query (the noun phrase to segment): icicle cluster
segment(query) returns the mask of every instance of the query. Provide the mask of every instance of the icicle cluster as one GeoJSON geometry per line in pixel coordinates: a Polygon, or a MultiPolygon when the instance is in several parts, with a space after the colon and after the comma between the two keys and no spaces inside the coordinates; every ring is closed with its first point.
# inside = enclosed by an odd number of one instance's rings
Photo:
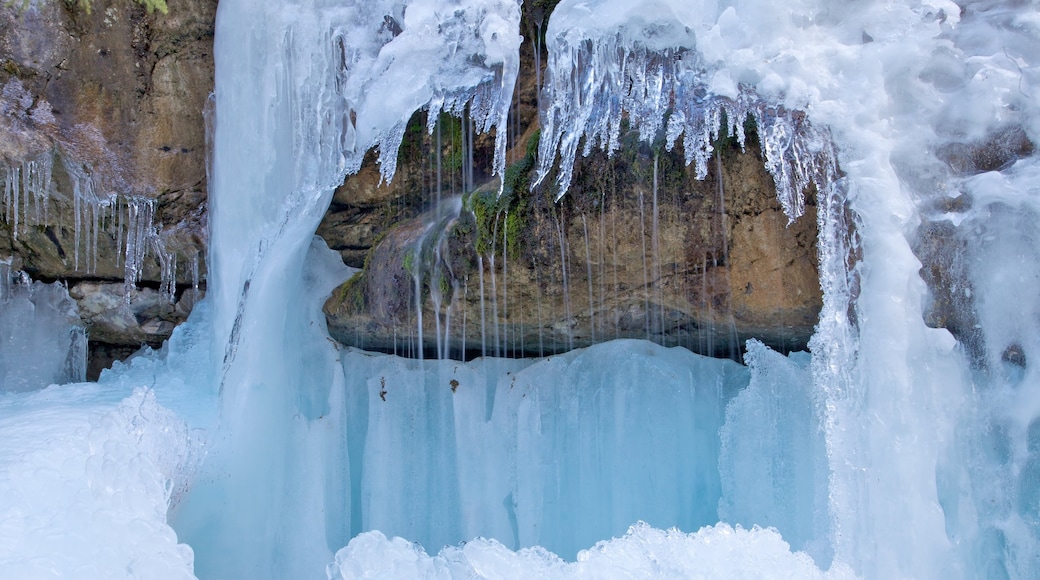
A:
{"type": "MultiPolygon", "coordinates": [[[[159,262],[161,277],[160,294],[169,302],[175,301],[176,283],[176,254],[167,250],[154,221],[156,204],[154,199],[142,197],[131,197],[126,200],[126,239],[124,269],[124,300],[129,304],[133,290],[141,279],[145,257],[150,249],[159,262]]],[[[197,265],[192,275],[197,275],[197,265]]]]}
{"type": "Polygon", "coordinates": [[[47,220],[49,194],[52,188],[52,155],[48,152],[11,167],[6,167],[5,172],[3,197],[0,201],[3,217],[12,227],[12,236],[17,240],[19,234],[29,223],[38,224],[47,220]]]}
{"type": "MultiPolygon", "coordinates": [[[[835,170],[830,137],[811,126],[803,114],[765,101],[751,87],[729,83],[721,84],[714,71],[693,48],[673,47],[661,49],[646,46],[652,38],[633,38],[622,32],[595,38],[574,37],[573,30],[555,30],[550,26],[550,48],[543,99],[542,128],[537,182],[541,182],[554,167],[559,153],[557,199],[565,195],[572,181],[573,167],[579,144],[583,139],[582,154],[587,155],[597,146],[611,155],[618,149],[624,121],[646,142],[663,145],[670,152],[681,135],[687,164],[695,164],[698,179],[706,177],[714,145],[721,137],[735,136],[742,148],[745,143],[744,120],[750,117],[757,125],[765,165],[775,182],[778,200],[791,221],[804,214],[804,190],[812,183],[822,188],[835,170]]],[[[693,35],[687,31],[682,32],[689,47],[694,45],[693,35]]]]}
{"type": "MultiPolygon", "coordinates": [[[[331,39],[338,52],[338,72],[335,91],[348,105],[338,111],[346,171],[353,174],[360,166],[368,148],[379,146],[382,178],[389,183],[396,171],[397,153],[411,115],[420,108],[428,109],[428,129],[432,134],[441,111],[462,118],[467,110],[478,131],[484,132],[496,127],[505,127],[519,67],[519,3],[515,0],[463,0],[446,7],[433,0],[413,0],[409,2],[372,2],[350,8],[348,24],[334,28],[331,39]]],[[[495,174],[501,174],[505,167],[506,130],[496,132],[495,174]]]]}
{"type": "MultiPolygon", "coordinates": [[[[171,302],[176,298],[176,253],[168,251],[154,220],[156,203],[154,199],[99,192],[91,169],[62,155],[62,165],[71,182],[74,220],[73,269],[91,274],[97,271],[99,248],[99,234],[110,234],[116,241],[115,266],[123,265],[127,301],[141,277],[146,257],[150,251],[160,263],[161,294],[171,302]]],[[[12,226],[14,240],[30,225],[44,225],[49,223],[49,200],[57,194],[52,178],[54,151],[48,151],[34,158],[5,169],[3,196],[0,200],[0,217],[12,226]]],[[[197,262],[192,271],[197,289],[197,262]]]]}

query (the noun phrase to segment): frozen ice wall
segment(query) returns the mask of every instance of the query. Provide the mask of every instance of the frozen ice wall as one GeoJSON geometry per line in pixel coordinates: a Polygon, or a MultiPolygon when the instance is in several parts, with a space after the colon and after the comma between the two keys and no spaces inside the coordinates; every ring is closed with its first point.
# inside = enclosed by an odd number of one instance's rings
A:
{"type": "Polygon", "coordinates": [[[772,527],[780,532],[793,549],[808,552],[821,567],[828,567],[833,557],[830,535],[829,507],[827,503],[829,470],[821,421],[823,411],[814,392],[807,353],[796,353],[786,358],[757,341],[749,341],[745,358],[751,372],[750,383],[727,405],[725,420],[720,432],[721,444],[719,467],[723,494],[718,506],[718,519],[734,525],[772,527]]]}
{"type": "MultiPolygon", "coordinates": [[[[1038,255],[1028,221],[1035,193],[1033,144],[1040,138],[1036,93],[1040,30],[1035,1],[1010,6],[993,2],[761,2],[653,2],[654,11],[614,0],[562,1],[547,28],[550,53],[541,157],[543,173],[558,150],[562,164],[559,186],[567,188],[570,163],[584,135],[584,147],[614,147],[623,112],[642,137],[670,147],[681,133],[687,159],[696,162],[708,154],[723,111],[732,130],[750,113],[758,125],[766,165],[776,180],[780,200],[791,218],[798,216],[804,184],[815,183],[820,231],[820,267],[825,307],[811,345],[813,392],[828,461],[829,541],[836,557],[867,577],[1002,574],[1036,576],[1037,537],[1025,531],[1035,519],[1035,452],[1028,439],[1028,426],[1036,415],[1027,351],[1034,345],[1030,296],[1038,255]],[[923,219],[948,221],[959,239],[944,250],[966,269],[953,275],[979,321],[972,343],[983,343],[983,358],[969,356],[978,344],[959,343],[945,330],[926,327],[922,314],[927,294],[912,247],[923,219]],[[996,442],[998,451],[971,442],[980,438],[996,442]]],[[[748,520],[749,503],[722,506],[744,521],[771,521],[782,507],[766,504],[748,520]]],[[[770,474],[781,487],[792,481],[770,474]]]]}
{"type": "Polygon", "coordinates": [[[351,351],[342,358],[347,377],[345,410],[353,501],[351,535],[375,529],[437,547],[476,537],[491,537],[511,548],[540,545],[569,559],[607,536],[621,535],[639,519],[661,528],[694,529],[717,522],[717,505],[722,493],[718,472],[719,436],[727,400],[748,382],[746,369],[731,361],[698,356],[680,348],[667,349],[644,341],[614,341],[538,361],[479,359],[466,364],[455,361],[418,361],[351,351]]]}
{"type": "Polygon", "coordinates": [[[32,281],[23,273],[12,271],[10,261],[0,261],[0,392],[22,392],[36,390],[50,385],[84,380],[86,371],[87,341],[85,330],[79,318],[77,305],[69,296],[67,288],[60,283],[46,284],[32,281]]]}
{"type": "MultiPolygon", "coordinates": [[[[366,151],[378,146],[384,178],[391,179],[406,122],[418,110],[468,112],[481,130],[504,124],[519,63],[519,5],[515,0],[442,2],[379,0],[353,2],[313,1],[278,3],[222,2],[217,14],[215,109],[210,214],[212,225],[209,290],[213,303],[214,360],[221,397],[222,434],[210,451],[210,461],[223,467],[225,474],[195,488],[182,517],[190,540],[211,547],[196,563],[200,574],[216,577],[298,577],[302,570],[319,570],[347,540],[343,418],[330,413],[333,397],[342,391],[343,376],[319,309],[326,295],[348,275],[334,254],[311,244],[314,231],[345,174],[358,168],[366,151]]],[[[500,131],[497,167],[501,169],[505,131],[500,131]]]]}

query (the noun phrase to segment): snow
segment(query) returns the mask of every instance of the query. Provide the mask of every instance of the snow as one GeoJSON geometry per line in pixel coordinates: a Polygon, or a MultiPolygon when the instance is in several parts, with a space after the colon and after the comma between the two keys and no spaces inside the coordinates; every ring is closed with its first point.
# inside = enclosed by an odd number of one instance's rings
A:
{"type": "Polygon", "coordinates": [[[105,400],[105,394],[93,385],[71,384],[51,387],[28,396],[0,395],[0,435],[5,443],[0,452],[0,576],[7,578],[192,578],[193,550],[179,541],[166,520],[167,509],[191,483],[190,478],[199,457],[194,456],[186,425],[171,412],[157,404],[154,392],[138,388],[117,405],[105,400]]]}
{"type": "Polygon", "coordinates": [[[421,548],[399,537],[388,539],[381,532],[367,532],[358,536],[336,554],[336,560],[327,570],[329,580],[373,578],[400,579],[463,578],[536,579],[631,578],[685,579],[690,578],[777,578],[822,579],[856,578],[846,567],[836,567],[826,572],[817,568],[806,554],[789,552],[789,547],[775,531],[760,528],[746,529],[721,524],[703,528],[695,533],[686,534],[674,529],[661,531],[641,522],[632,526],[620,537],[601,542],[579,553],[575,562],[568,562],[541,548],[529,548],[517,551],[510,550],[497,541],[479,538],[458,547],[446,547],[436,556],[430,556],[421,548]]]}

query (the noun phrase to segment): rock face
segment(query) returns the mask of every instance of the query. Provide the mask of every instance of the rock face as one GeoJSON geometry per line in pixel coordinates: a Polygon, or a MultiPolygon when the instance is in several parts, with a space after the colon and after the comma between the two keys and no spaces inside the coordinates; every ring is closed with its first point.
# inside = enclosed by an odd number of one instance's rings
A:
{"type": "MultiPolygon", "coordinates": [[[[180,291],[204,282],[206,235],[205,144],[204,106],[213,84],[212,41],[216,0],[186,0],[172,3],[168,15],[150,14],[131,0],[94,1],[90,13],[60,1],[32,2],[23,12],[17,4],[0,6],[0,172],[6,180],[0,203],[0,258],[13,257],[12,267],[28,272],[34,279],[92,282],[78,292],[81,304],[92,299],[83,289],[104,287],[107,296],[115,289],[110,284],[122,280],[131,303],[150,291],[167,296],[171,314],[180,291]]],[[[88,327],[93,347],[156,345],[168,336],[173,325],[184,317],[172,314],[169,325],[140,325],[126,332],[95,319],[88,327]]]]}
{"type": "MultiPolygon", "coordinates": [[[[522,355],[550,354],[615,338],[647,338],[666,345],[681,345],[697,352],[736,357],[744,340],[753,336],[781,350],[803,349],[815,326],[821,302],[816,265],[815,207],[810,203],[807,214],[790,226],[775,198],[772,181],[751,143],[746,153],[730,145],[705,181],[696,181],[678,152],[656,154],[632,141],[612,161],[596,154],[583,160],[570,194],[555,204],[547,190],[506,189],[505,197],[498,199],[497,186],[447,200],[425,214],[391,227],[372,250],[359,277],[342,286],[325,305],[330,331],[338,341],[365,348],[415,355],[420,345],[427,356],[522,355]]],[[[525,183],[533,160],[516,162],[525,183]]]]}

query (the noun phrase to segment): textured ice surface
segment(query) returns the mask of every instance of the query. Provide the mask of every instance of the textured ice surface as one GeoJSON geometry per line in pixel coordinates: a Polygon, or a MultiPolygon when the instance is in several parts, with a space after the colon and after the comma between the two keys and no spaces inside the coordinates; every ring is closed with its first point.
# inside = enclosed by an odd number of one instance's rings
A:
{"type": "Polygon", "coordinates": [[[69,296],[67,288],[60,283],[46,284],[32,281],[23,273],[11,272],[10,262],[0,261],[0,393],[29,391],[55,384],[84,380],[86,370],[87,338],[75,303],[69,296]]]}
{"type": "Polygon", "coordinates": [[[549,55],[547,67],[538,182],[558,166],[558,196],[564,196],[571,182],[573,166],[580,142],[585,156],[597,145],[612,154],[619,147],[622,128],[638,131],[641,140],[671,150],[681,135],[687,164],[695,163],[698,178],[705,178],[716,140],[731,134],[744,146],[744,120],[750,116],[756,123],[760,137],[763,157],[777,188],[777,196],[790,220],[804,213],[804,189],[811,183],[824,190],[835,174],[832,146],[827,135],[813,128],[805,114],[787,107],[791,105],[775,94],[776,86],[758,87],[752,79],[761,73],[732,70],[712,57],[724,42],[733,43],[729,28],[735,28],[730,11],[724,11],[716,24],[717,7],[714,2],[683,2],[663,0],[637,4],[615,0],[598,0],[590,2],[564,1],[554,11],[546,33],[549,55]],[[718,27],[725,27],[725,42],[718,27]]]}
{"type": "MultiPolygon", "coordinates": [[[[1026,531],[1035,517],[1033,455],[1027,448],[1027,426],[1037,414],[1030,364],[1036,339],[1031,293],[1039,254],[1029,220],[1036,187],[1028,184],[1040,131],[1037,96],[1040,25],[1037,2],[888,2],[836,3],[815,1],[654,2],[654,10],[638,11],[622,0],[562,1],[552,16],[546,37],[550,52],[541,164],[544,173],[559,150],[561,187],[569,182],[569,166],[584,135],[585,148],[614,145],[626,110],[629,126],[654,146],[666,146],[681,133],[692,160],[709,153],[721,106],[781,112],[765,124],[757,117],[767,166],[777,180],[779,198],[789,216],[797,215],[805,175],[816,184],[823,311],[812,344],[813,395],[830,469],[828,484],[829,540],[837,557],[868,577],[950,575],[1036,577],[1037,537],[1026,531]],[[967,250],[970,278],[986,289],[965,301],[981,311],[977,331],[988,352],[984,368],[972,368],[947,331],[927,328],[921,316],[926,293],[911,246],[920,218],[949,218],[967,250]],[[1026,143],[1001,149],[1002,138],[1024,134],[1026,143]],[[984,436],[996,442],[998,451],[968,442],[984,436]],[[771,149],[790,165],[777,164],[771,149]]],[[[759,503],[738,502],[761,518],[771,519],[785,507],[767,498],[759,503]]]]}
{"type": "Polygon", "coordinates": [[[602,538],[623,534],[630,524],[642,519],[655,527],[693,529],[718,522],[717,506],[721,493],[718,468],[719,433],[727,400],[748,382],[747,369],[731,361],[706,358],[680,348],[667,349],[645,341],[621,340],[538,361],[489,359],[463,363],[452,361],[418,361],[351,351],[342,357],[346,377],[346,424],[353,504],[351,535],[374,529],[437,547],[480,536],[493,537],[512,548],[540,545],[569,558],[602,538]]]}
{"type": "Polygon", "coordinates": [[[112,401],[110,392],[94,384],[73,384],[53,387],[28,395],[0,395],[0,513],[0,577],[15,579],[77,578],[192,579],[193,549],[180,542],[166,520],[167,508],[185,492],[197,459],[186,424],[157,403],[153,391],[139,388],[122,401],[112,401]]]}
{"type": "Polygon", "coordinates": [[[820,566],[828,566],[833,555],[830,543],[830,521],[827,502],[829,476],[821,419],[823,412],[814,396],[812,379],[807,368],[810,362],[807,353],[797,353],[785,358],[756,340],[748,341],[745,360],[751,371],[750,384],[727,405],[725,422],[720,431],[721,451],[719,466],[723,493],[719,505],[719,520],[733,524],[768,526],[777,529],[794,549],[808,552],[820,566]]]}
{"type": "MultiPolygon", "coordinates": [[[[359,167],[366,151],[378,145],[384,178],[392,178],[398,146],[408,120],[419,108],[460,113],[468,103],[470,115],[482,130],[505,123],[519,62],[519,5],[515,0],[409,1],[323,1],[287,4],[231,1],[219,5],[215,43],[216,85],[209,215],[212,227],[208,295],[213,301],[213,359],[218,365],[222,432],[209,455],[221,468],[220,475],[196,487],[178,517],[191,540],[211,548],[196,561],[200,575],[291,578],[323,567],[347,540],[347,466],[341,405],[343,378],[337,351],[325,330],[321,304],[347,274],[336,253],[312,247],[312,236],[345,174],[359,167]]],[[[505,130],[498,132],[498,169],[504,154],[505,130]]]]}
{"type": "Polygon", "coordinates": [[[448,547],[432,558],[419,546],[397,537],[388,540],[381,532],[369,532],[358,536],[336,554],[336,560],[327,570],[329,580],[347,580],[367,578],[403,579],[461,579],[465,578],[512,579],[656,578],[665,579],[712,578],[760,578],[825,579],[856,578],[846,566],[836,566],[826,572],[821,571],[805,553],[791,553],[789,547],[775,530],[733,528],[724,524],[703,528],[696,533],[686,534],[676,530],[659,530],[640,522],[633,526],[621,537],[601,542],[579,553],[576,561],[564,561],[556,555],[541,548],[529,548],[514,552],[495,540],[477,539],[457,547],[448,547]]]}

